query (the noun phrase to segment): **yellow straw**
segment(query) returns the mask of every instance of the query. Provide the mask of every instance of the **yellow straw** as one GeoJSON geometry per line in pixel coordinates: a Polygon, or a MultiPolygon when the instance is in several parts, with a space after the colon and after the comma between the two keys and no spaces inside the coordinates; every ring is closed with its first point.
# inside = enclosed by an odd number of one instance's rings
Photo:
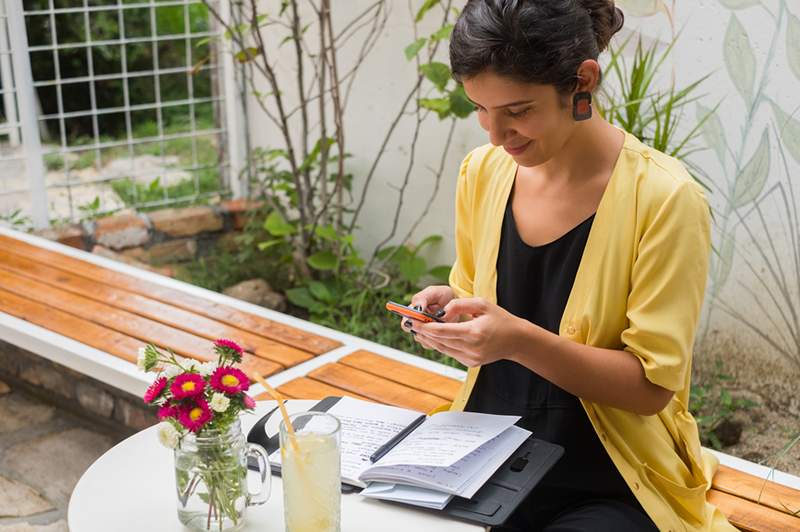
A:
{"type": "Polygon", "coordinates": [[[255,380],[264,387],[267,392],[277,401],[286,427],[289,435],[289,439],[295,452],[298,453],[298,447],[294,430],[292,425],[281,394],[270,385],[267,382],[262,376],[257,373],[253,373],[252,375],[255,380]]]}

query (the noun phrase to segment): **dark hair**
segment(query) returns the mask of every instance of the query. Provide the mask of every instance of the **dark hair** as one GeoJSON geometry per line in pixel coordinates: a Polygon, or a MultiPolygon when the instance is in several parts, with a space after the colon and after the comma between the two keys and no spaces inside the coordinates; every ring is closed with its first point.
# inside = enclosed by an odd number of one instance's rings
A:
{"type": "Polygon", "coordinates": [[[453,77],[460,82],[488,70],[521,81],[555,86],[559,93],[566,94],[574,90],[577,83],[577,69],[585,59],[596,59],[607,46],[613,34],[620,30],[624,22],[624,15],[612,0],[469,0],[457,20],[450,40],[450,58],[453,77]]]}

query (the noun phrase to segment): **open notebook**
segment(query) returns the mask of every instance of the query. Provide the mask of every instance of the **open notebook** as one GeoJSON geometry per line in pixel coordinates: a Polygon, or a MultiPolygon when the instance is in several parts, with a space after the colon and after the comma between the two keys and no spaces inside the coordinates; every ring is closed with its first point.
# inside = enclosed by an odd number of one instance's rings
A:
{"type": "MultiPolygon", "coordinates": [[[[327,410],[341,421],[342,482],[364,488],[361,495],[437,509],[443,509],[454,496],[470,499],[492,475],[532,433],[515,426],[518,416],[503,416],[466,412],[443,412],[427,417],[418,427],[375,463],[370,463],[370,457],[375,451],[419,417],[419,412],[344,397],[334,402],[327,410]]],[[[280,466],[280,450],[269,449],[271,462],[275,468],[280,466]]]]}

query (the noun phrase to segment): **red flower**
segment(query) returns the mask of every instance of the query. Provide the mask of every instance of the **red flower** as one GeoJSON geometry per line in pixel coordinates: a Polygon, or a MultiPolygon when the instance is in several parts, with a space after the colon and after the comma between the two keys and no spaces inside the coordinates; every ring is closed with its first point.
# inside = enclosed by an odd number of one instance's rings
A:
{"type": "Polygon", "coordinates": [[[215,370],[210,379],[210,386],[215,390],[229,394],[235,394],[249,390],[249,381],[246,375],[241,370],[228,366],[222,366],[215,370]]]}
{"type": "Polygon", "coordinates": [[[243,404],[246,409],[252,409],[256,407],[256,402],[253,398],[246,394],[243,394],[243,404]]]}
{"type": "Polygon", "coordinates": [[[225,339],[219,339],[214,342],[215,346],[219,348],[226,348],[235,351],[240,355],[242,355],[244,351],[242,347],[235,342],[231,340],[225,339]]]}
{"type": "Polygon", "coordinates": [[[144,402],[150,404],[159,397],[164,390],[167,384],[167,379],[164,377],[159,377],[150,385],[144,394],[143,398],[144,402]]]}
{"type": "Polygon", "coordinates": [[[162,421],[168,418],[177,418],[179,414],[179,408],[171,404],[167,404],[160,407],[157,414],[158,420],[162,421]]]}
{"type": "Polygon", "coordinates": [[[177,376],[170,387],[170,390],[173,396],[177,401],[188,397],[196,396],[203,393],[206,383],[201,375],[193,373],[184,373],[177,376]]]}
{"type": "Polygon", "coordinates": [[[196,433],[208,422],[212,419],[213,413],[209,407],[208,403],[201,397],[197,397],[191,402],[179,409],[178,420],[186,429],[196,433]]]}

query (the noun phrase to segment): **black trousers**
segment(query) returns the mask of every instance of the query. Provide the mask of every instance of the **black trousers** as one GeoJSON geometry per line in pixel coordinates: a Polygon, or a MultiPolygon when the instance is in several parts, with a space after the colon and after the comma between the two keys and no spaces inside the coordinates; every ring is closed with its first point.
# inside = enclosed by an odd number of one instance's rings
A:
{"type": "Polygon", "coordinates": [[[568,496],[551,492],[538,494],[524,502],[502,527],[492,527],[492,532],[658,532],[658,529],[638,503],[617,499],[568,496]]]}

